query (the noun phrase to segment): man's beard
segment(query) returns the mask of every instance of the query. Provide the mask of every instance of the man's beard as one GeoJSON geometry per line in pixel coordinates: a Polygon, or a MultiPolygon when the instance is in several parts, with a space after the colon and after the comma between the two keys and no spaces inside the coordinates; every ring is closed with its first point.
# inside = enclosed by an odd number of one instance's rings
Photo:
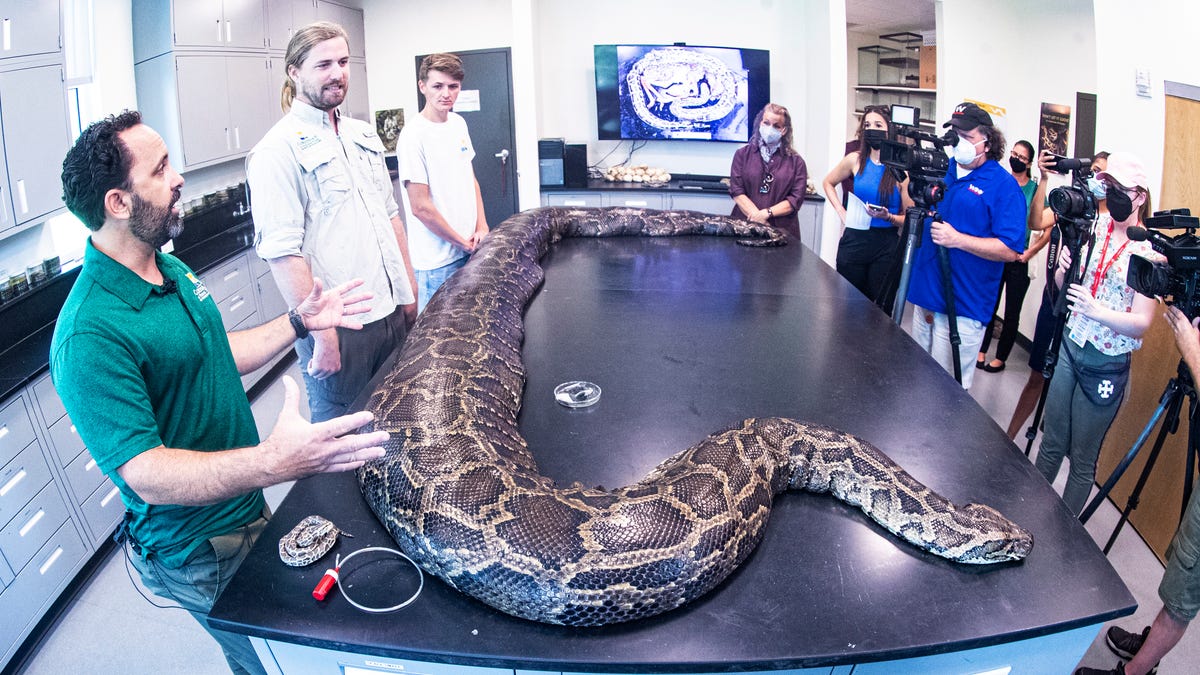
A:
{"type": "Polygon", "coordinates": [[[301,89],[307,103],[318,109],[325,111],[331,110],[342,104],[348,91],[347,83],[344,81],[340,83],[341,90],[340,93],[326,93],[325,86],[329,86],[335,83],[329,83],[316,88],[312,88],[305,86],[301,89]]]}
{"type": "Polygon", "coordinates": [[[135,194],[131,195],[133,200],[130,218],[130,230],[135,237],[155,249],[159,249],[170,240],[182,233],[183,225],[180,216],[172,211],[172,207],[179,198],[179,193],[175,191],[173,200],[165,208],[157,206],[135,194]]]}

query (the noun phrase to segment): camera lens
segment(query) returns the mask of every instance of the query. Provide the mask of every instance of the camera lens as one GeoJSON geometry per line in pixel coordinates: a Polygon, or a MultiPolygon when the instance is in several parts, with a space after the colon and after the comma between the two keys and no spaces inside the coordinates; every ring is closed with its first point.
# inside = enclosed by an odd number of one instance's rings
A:
{"type": "Polygon", "coordinates": [[[1139,255],[1132,255],[1129,260],[1129,266],[1127,274],[1127,283],[1134,291],[1149,297],[1172,296],[1175,290],[1171,282],[1171,269],[1167,264],[1153,262],[1139,255]]]}
{"type": "Polygon", "coordinates": [[[1075,187],[1058,187],[1051,191],[1048,197],[1049,206],[1054,213],[1063,218],[1080,219],[1090,219],[1095,217],[1094,199],[1088,192],[1087,194],[1075,187]]]}

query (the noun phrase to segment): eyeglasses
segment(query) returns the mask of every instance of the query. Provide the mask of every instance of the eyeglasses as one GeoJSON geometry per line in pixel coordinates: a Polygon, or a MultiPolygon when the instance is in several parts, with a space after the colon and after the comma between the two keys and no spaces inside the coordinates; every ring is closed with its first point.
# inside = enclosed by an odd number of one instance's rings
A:
{"type": "Polygon", "coordinates": [[[764,176],[762,183],[760,186],[759,191],[760,194],[767,194],[774,179],[772,174],[768,172],[764,176]]]}
{"type": "Polygon", "coordinates": [[[1030,163],[1031,159],[1022,156],[1015,153],[1010,153],[1010,157],[1018,160],[1027,164],[1030,163]]]}

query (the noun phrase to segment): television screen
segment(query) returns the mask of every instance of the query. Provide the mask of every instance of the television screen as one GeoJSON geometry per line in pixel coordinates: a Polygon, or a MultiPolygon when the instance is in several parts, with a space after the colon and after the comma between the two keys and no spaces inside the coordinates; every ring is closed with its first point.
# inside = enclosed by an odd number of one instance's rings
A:
{"type": "Polygon", "coordinates": [[[770,99],[768,50],[676,45],[595,45],[594,50],[599,140],[690,140],[747,142],[754,117],[770,99]]]}

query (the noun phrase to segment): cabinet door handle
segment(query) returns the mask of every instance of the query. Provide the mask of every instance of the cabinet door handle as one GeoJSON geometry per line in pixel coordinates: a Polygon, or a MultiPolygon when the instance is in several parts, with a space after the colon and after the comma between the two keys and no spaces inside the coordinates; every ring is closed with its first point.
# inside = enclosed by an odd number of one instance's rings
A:
{"type": "Polygon", "coordinates": [[[46,514],[45,509],[39,509],[18,531],[19,536],[22,537],[26,536],[46,514]]]}
{"type": "Polygon", "coordinates": [[[221,20],[217,18],[216,23],[216,41],[219,43],[223,42],[222,29],[221,24],[221,20]]]}
{"type": "Polygon", "coordinates": [[[21,213],[25,215],[29,211],[24,178],[17,181],[17,190],[21,213]]]}
{"type": "Polygon", "coordinates": [[[225,130],[227,150],[232,150],[231,142],[230,129],[226,126],[225,130]]]}
{"type": "Polygon", "coordinates": [[[227,43],[232,43],[231,30],[231,21],[226,20],[225,25],[225,35],[227,43]]]}
{"type": "Polygon", "coordinates": [[[8,52],[11,48],[11,26],[12,20],[7,18],[3,20],[2,35],[3,50],[8,52]]]}
{"type": "Polygon", "coordinates": [[[8,481],[7,481],[3,487],[0,487],[0,497],[4,496],[19,484],[27,475],[26,469],[22,468],[8,481]]]}
{"type": "Polygon", "coordinates": [[[44,576],[47,572],[63,554],[63,548],[58,546],[45,563],[42,564],[39,569],[39,574],[44,576]]]}
{"type": "Polygon", "coordinates": [[[630,207],[646,207],[648,202],[644,200],[626,200],[624,203],[625,206],[630,207]]]}
{"type": "Polygon", "coordinates": [[[9,434],[9,426],[5,425],[0,428],[0,439],[2,439],[9,434]]]}
{"type": "Polygon", "coordinates": [[[234,127],[234,143],[236,148],[239,149],[241,148],[240,139],[240,127],[234,127]]]}

